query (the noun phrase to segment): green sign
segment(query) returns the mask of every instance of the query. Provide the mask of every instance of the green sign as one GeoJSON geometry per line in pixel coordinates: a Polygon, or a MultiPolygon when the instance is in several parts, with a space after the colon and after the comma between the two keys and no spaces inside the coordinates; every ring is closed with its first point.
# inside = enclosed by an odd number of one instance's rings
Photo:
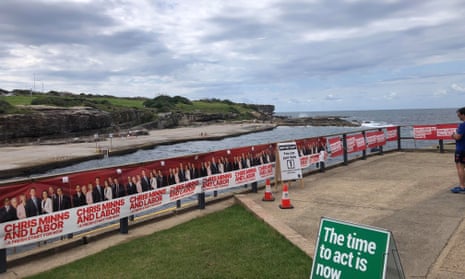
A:
{"type": "Polygon", "coordinates": [[[390,232],[380,229],[348,223],[326,218],[322,218],[320,224],[318,239],[316,245],[311,275],[311,279],[323,278],[328,279],[381,279],[385,278],[387,256],[390,238],[390,232]]]}

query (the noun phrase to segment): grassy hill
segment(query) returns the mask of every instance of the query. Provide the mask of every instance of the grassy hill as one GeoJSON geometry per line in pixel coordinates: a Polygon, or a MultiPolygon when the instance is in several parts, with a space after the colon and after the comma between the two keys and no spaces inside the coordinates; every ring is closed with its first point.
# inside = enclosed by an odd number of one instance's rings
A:
{"type": "MultiPolygon", "coordinates": [[[[42,105],[48,105],[60,107],[86,106],[95,108],[104,111],[111,112],[129,108],[134,109],[148,110],[154,113],[158,113],[175,112],[193,114],[197,113],[210,114],[227,114],[235,116],[238,119],[254,119],[259,114],[263,114],[263,106],[240,103],[235,103],[228,100],[211,99],[207,99],[191,101],[186,98],[178,96],[171,97],[166,95],[160,95],[153,99],[139,97],[131,98],[85,94],[75,94],[64,92],[51,91],[47,93],[42,93],[32,92],[25,90],[14,90],[0,96],[0,114],[13,113],[19,112],[13,108],[17,106],[42,105]]],[[[272,106],[270,117],[275,106],[272,106]]],[[[270,112],[270,106],[266,109],[270,112]]]]}

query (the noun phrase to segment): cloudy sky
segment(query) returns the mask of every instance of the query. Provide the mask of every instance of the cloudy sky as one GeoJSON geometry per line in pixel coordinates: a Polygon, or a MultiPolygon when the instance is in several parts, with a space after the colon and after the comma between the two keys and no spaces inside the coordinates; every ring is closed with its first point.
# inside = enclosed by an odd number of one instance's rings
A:
{"type": "Polygon", "coordinates": [[[465,105],[465,2],[461,0],[381,0],[373,1],[351,0],[237,0],[233,1],[211,0],[132,0],[76,0],[72,1],[52,0],[0,0],[0,89],[24,89],[68,91],[76,93],[109,94],[117,96],[137,96],[154,97],[160,94],[179,95],[195,100],[203,98],[218,98],[241,102],[276,105],[276,111],[309,111],[378,109],[456,107],[465,105]]]}

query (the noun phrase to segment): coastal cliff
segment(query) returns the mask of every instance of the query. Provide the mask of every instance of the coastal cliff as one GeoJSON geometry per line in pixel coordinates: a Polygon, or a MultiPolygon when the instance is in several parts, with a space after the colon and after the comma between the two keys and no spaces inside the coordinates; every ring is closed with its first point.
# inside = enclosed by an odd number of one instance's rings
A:
{"type": "Polygon", "coordinates": [[[192,101],[180,96],[173,97],[162,95],[149,99],[140,97],[130,98],[123,98],[86,94],[82,93],[78,95],[65,92],[57,92],[41,93],[17,90],[10,91],[0,91],[0,144],[53,143],[65,141],[69,142],[98,140],[98,135],[107,136],[111,134],[122,136],[130,134],[134,135],[147,134],[149,130],[194,126],[218,123],[271,123],[275,125],[300,126],[356,126],[357,124],[336,116],[328,117],[317,117],[293,118],[274,115],[275,105],[268,105],[237,103],[227,100],[207,99],[192,101]]]}
{"type": "MultiPolygon", "coordinates": [[[[66,138],[91,137],[95,134],[126,133],[131,130],[137,130],[142,133],[147,130],[173,128],[178,127],[216,123],[225,123],[237,121],[237,114],[232,112],[226,113],[159,113],[153,118],[143,110],[133,109],[126,109],[113,112],[108,112],[89,107],[74,107],[68,108],[48,106],[28,106],[29,113],[0,115],[0,143],[6,144],[11,143],[23,143],[66,138]]],[[[257,113],[252,120],[242,120],[241,122],[249,122],[253,121],[268,122],[286,126],[358,126],[358,124],[350,122],[335,116],[327,117],[311,117],[299,118],[273,117],[265,114],[257,113]]]]}

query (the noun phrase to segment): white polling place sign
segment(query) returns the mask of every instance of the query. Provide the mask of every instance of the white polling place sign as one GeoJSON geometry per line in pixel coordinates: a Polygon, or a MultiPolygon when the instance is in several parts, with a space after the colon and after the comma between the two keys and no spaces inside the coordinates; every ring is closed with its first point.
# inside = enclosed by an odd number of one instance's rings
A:
{"type": "Polygon", "coordinates": [[[296,143],[294,142],[285,142],[283,143],[278,143],[277,147],[280,161],[281,179],[283,181],[302,179],[302,173],[299,154],[296,143]]]}

